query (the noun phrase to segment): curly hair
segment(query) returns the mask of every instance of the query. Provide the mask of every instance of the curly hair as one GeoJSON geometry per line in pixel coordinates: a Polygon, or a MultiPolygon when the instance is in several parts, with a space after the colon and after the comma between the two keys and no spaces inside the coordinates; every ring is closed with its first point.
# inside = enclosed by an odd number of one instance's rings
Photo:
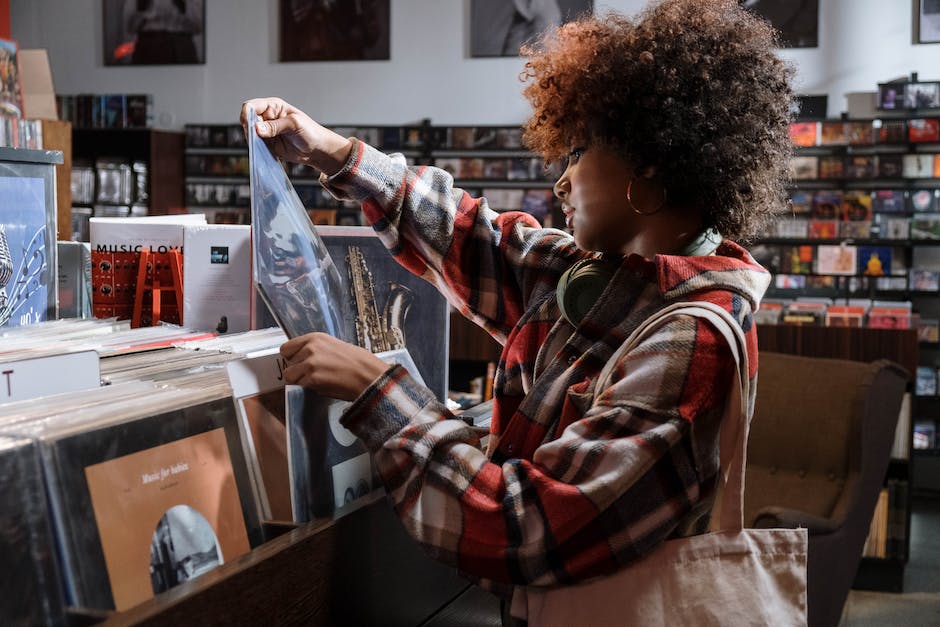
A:
{"type": "Polygon", "coordinates": [[[654,166],[672,201],[699,208],[705,225],[717,228],[724,236],[744,242],[760,232],[769,220],[787,207],[785,186],[791,149],[789,130],[793,97],[791,85],[792,68],[774,53],[777,36],[771,25],[742,8],[736,0],[662,0],[645,9],[635,21],[612,12],[601,18],[587,17],[567,24],[544,36],[537,47],[526,47],[522,53],[529,58],[520,79],[527,83],[522,92],[535,109],[524,125],[524,142],[548,162],[559,160],[577,143],[608,145],[636,169],[654,166]]]}

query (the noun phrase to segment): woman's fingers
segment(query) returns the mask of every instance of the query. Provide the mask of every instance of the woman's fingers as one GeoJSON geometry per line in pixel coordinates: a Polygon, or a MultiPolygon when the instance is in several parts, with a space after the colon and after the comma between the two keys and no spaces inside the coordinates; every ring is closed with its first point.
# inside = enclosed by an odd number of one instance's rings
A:
{"type": "Polygon", "coordinates": [[[300,385],[310,388],[323,395],[344,400],[354,400],[377,378],[387,369],[388,365],[365,349],[342,341],[323,333],[312,333],[287,341],[281,348],[281,354],[288,362],[284,372],[284,378],[287,383],[300,385]]]}

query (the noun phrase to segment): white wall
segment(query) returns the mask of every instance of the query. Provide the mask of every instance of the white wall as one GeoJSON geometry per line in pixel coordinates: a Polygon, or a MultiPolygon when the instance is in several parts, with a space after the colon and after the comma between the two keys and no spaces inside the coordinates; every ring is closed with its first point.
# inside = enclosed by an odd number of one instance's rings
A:
{"type": "MultiPolygon", "coordinates": [[[[105,67],[102,63],[102,0],[11,0],[11,32],[23,48],[47,48],[58,93],[153,93],[158,127],[177,128],[186,123],[234,123],[243,99],[261,95],[280,95],[326,123],[402,124],[429,116],[435,124],[516,124],[525,119],[528,109],[517,77],[523,66],[519,58],[470,59],[467,52],[469,0],[391,0],[391,61],[277,64],[277,0],[206,0],[206,64],[201,66],[105,67]]],[[[798,66],[798,90],[802,93],[829,93],[829,115],[845,110],[845,92],[874,91],[878,82],[917,71],[922,79],[940,79],[940,44],[911,46],[911,0],[821,0],[819,48],[783,50],[782,54],[798,66]]],[[[644,4],[643,0],[596,1],[598,8],[634,13],[644,4]]]]}

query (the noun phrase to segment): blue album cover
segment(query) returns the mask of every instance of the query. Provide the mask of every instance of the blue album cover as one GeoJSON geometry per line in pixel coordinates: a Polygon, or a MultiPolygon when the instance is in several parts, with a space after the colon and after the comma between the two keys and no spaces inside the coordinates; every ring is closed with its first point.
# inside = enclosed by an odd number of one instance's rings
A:
{"type": "Polygon", "coordinates": [[[892,248],[884,246],[858,246],[857,252],[858,274],[868,276],[887,276],[891,274],[892,262],[892,248]]]}
{"type": "Polygon", "coordinates": [[[48,232],[45,179],[41,178],[0,176],[0,205],[3,209],[0,221],[0,326],[20,326],[37,323],[53,317],[55,309],[55,293],[54,264],[50,264],[50,243],[54,246],[54,234],[48,232]]]}

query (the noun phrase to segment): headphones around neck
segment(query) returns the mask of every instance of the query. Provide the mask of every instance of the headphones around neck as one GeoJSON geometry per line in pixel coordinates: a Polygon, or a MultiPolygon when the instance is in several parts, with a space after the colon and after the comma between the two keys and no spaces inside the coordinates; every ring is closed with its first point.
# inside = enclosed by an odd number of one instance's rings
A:
{"type": "MultiPolygon", "coordinates": [[[[620,265],[619,260],[614,260],[591,257],[576,261],[560,278],[556,289],[556,297],[562,315],[570,324],[577,327],[606,288],[620,265]]],[[[707,256],[715,252],[722,239],[720,233],[712,227],[703,231],[677,255],[684,256],[707,256]]]]}

